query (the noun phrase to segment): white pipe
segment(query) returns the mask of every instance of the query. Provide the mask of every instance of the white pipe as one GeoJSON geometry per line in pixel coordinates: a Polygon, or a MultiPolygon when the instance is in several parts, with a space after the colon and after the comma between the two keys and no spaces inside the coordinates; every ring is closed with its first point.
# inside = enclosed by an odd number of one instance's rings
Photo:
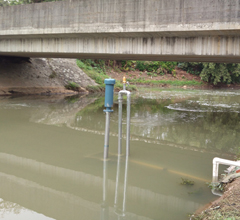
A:
{"type": "Polygon", "coordinates": [[[123,206],[122,213],[123,211],[123,216],[125,216],[126,208],[126,199],[127,185],[128,169],[128,155],[126,156],[125,167],[125,171],[124,180],[124,184],[123,199],[123,206]]]}
{"type": "Polygon", "coordinates": [[[106,112],[106,118],[105,131],[104,146],[104,156],[103,154],[104,159],[107,159],[108,158],[109,142],[109,138],[110,122],[110,112],[106,112]]]}
{"type": "Polygon", "coordinates": [[[122,151],[122,100],[123,94],[126,94],[127,96],[127,122],[126,141],[126,156],[129,156],[130,152],[130,114],[131,96],[131,92],[126,90],[122,90],[118,92],[119,110],[119,119],[118,130],[119,128],[118,135],[118,155],[121,155],[122,151]]]}
{"type": "Polygon", "coordinates": [[[130,117],[131,101],[131,96],[130,94],[131,93],[127,94],[127,127],[126,131],[127,135],[126,136],[126,156],[129,156],[130,154],[130,117]]]}
{"type": "MultiPolygon", "coordinates": [[[[240,162],[228,160],[215,157],[213,160],[213,170],[212,183],[213,185],[217,183],[218,183],[219,166],[219,164],[233,166],[239,166],[240,168],[240,162]]],[[[212,192],[214,195],[221,196],[224,194],[216,189],[212,189],[212,192]]]]}
{"type": "Polygon", "coordinates": [[[122,94],[119,93],[118,96],[118,117],[119,115],[118,122],[118,155],[121,155],[122,153],[122,103],[123,99],[122,98],[122,94]]]}
{"type": "Polygon", "coordinates": [[[120,170],[120,163],[121,157],[122,156],[118,155],[117,171],[116,178],[116,184],[115,193],[114,204],[114,208],[117,209],[118,203],[118,198],[119,184],[120,170]]]}
{"type": "Polygon", "coordinates": [[[218,182],[218,178],[219,164],[234,166],[236,166],[240,167],[240,162],[228,160],[215,157],[213,160],[213,171],[212,182],[214,183],[218,182]]]}

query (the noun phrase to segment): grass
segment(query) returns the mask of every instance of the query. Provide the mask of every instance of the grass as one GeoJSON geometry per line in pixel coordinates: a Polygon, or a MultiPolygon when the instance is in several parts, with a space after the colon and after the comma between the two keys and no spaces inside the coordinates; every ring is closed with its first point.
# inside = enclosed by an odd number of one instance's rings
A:
{"type": "Polygon", "coordinates": [[[186,85],[191,86],[198,86],[202,85],[202,82],[194,81],[196,80],[183,81],[173,80],[175,81],[167,80],[150,80],[138,79],[140,78],[136,79],[129,79],[128,77],[127,81],[134,83],[145,84],[149,85],[153,85],[166,84],[174,86],[182,86],[186,85]]]}

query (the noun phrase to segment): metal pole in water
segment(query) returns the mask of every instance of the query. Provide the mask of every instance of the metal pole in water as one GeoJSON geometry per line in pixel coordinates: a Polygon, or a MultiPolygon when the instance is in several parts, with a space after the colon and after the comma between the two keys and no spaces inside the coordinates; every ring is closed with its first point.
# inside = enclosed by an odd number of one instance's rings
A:
{"type": "Polygon", "coordinates": [[[126,121],[127,121],[126,141],[126,156],[129,156],[130,152],[130,117],[131,99],[131,93],[125,89],[126,87],[126,79],[124,76],[123,81],[123,90],[119,91],[118,95],[119,113],[118,111],[119,116],[118,129],[118,155],[121,155],[122,153],[122,107],[123,95],[126,94],[127,96],[127,117],[126,121]]]}
{"type": "Polygon", "coordinates": [[[108,158],[109,143],[109,139],[110,123],[110,112],[106,112],[106,116],[105,131],[104,146],[104,159],[108,158]]]}
{"type": "Polygon", "coordinates": [[[107,159],[108,157],[109,144],[109,140],[110,122],[110,113],[114,111],[112,109],[113,105],[113,101],[114,89],[115,80],[113,79],[106,79],[104,80],[105,86],[105,105],[103,105],[107,108],[103,111],[106,112],[106,119],[105,130],[104,147],[104,156],[103,154],[104,159],[107,159]]]}
{"type": "Polygon", "coordinates": [[[124,182],[123,198],[123,206],[122,208],[123,216],[125,216],[126,208],[126,197],[127,187],[128,171],[128,155],[126,156],[125,167],[124,182]]]}
{"type": "Polygon", "coordinates": [[[129,92],[127,95],[127,124],[126,139],[126,156],[128,157],[130,153],[130,117],[131,101],[131,95],[129,92]]]}
{"type": "Polygon", "coordinates": [[[115,210],[117,210],[118,204],[118,196],[119,186],[120,170],[120,162],[121,158],[119,154],[118,157],[117,169],[116,180],[116,184],[115,191],[114,206],[115,210]]]}
{"type": "Polygon", "coordinates": [[[103,201],[101,207],[101,215],[100,219],[103,220],[108,220],[109,218],[109,209],[107,199],[108,180],[107,171],[107,165],[108,161],[106,160],[104,160],[103,163],[103,201]]]}
{"type": "Polygon", "coordinates": [[[118,120],[118,155],[121,155],[122,153],[122,103],[123,99],[122,98],[122,94],[120,93],[118,93],[118,117],[119,115],[118,120]]]}

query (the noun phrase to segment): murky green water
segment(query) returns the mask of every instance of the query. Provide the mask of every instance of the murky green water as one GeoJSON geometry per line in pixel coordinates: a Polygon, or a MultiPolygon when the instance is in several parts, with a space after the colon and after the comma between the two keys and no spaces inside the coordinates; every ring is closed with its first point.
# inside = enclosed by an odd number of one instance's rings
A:
{"type": "MultiPolygon", "coordinates": [[[[0,219],[14,220],[31,219],[37,220],[58,219],[69,220],[73,219],[110,220],[120,219],[135,220],[165,219],[174,220],[188,219],[188,214],[216,198],[205,184],[211,181],[212,169],[212,159],[217,156],[233,160],[233,155],[238,152],[240,124],[240,91],[229,90],[221,91],[175,90],[143,90],[132,95],[131,120],[131,154],[128,162],[123,155],[118,161],[117,152],[117,98],[111,118],[109,160],[104,164],[102,159],[103,153],[105,118],[103,111],[104,98],[91,96],[66,98],[62,97],[46,97],[0,98],[0,219]],[[193,186],[180,185],[182,177],[196,182],[193,186]]],[[[126,116],[125,108],[122,116],[126,116]]]]}

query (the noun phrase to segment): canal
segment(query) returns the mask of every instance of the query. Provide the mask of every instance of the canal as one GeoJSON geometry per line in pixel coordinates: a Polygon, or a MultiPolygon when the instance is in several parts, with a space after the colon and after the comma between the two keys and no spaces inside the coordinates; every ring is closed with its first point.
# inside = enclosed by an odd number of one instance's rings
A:
{"type": "MultiPolygon", "coordinates": [[[[118,115],[117,94],[114,100],[114,111],[111,115],[110,126],[110,137],[109,160],[103,163],[103,152],[105,123],[104,106],[104,96],[97,95],[65,97],[61,96],[11,97],[0,97],[0,219],[11,220],[21,220],[25,219],[44,220],[56,219],[61,220],[89,219],[94,220],[118,220],[122,219],[133,220],[157,220],[161,219],[178,220],[189,219],[189,214],[217,198],[212,193],[207,183],[211,182],[212,172],[212,158],[219,157],[233,160],[235,155],[239,153],[240,109],[240,91],[234,90],[210,90],[152,89],[143,88],[132,94],[130,155],[129,160],[125,160],[125,148],[123,143],[123,156],[118,159],[117,152],[118,115]],[[189,181],[193,182],[193,185],[182,184],[189,181]]],[[[126,117],[126,102],[123,104],[123,117],[126,117]]],[[[125,120],[122,128],[125,135],[125,124],[125,120]]]]}

